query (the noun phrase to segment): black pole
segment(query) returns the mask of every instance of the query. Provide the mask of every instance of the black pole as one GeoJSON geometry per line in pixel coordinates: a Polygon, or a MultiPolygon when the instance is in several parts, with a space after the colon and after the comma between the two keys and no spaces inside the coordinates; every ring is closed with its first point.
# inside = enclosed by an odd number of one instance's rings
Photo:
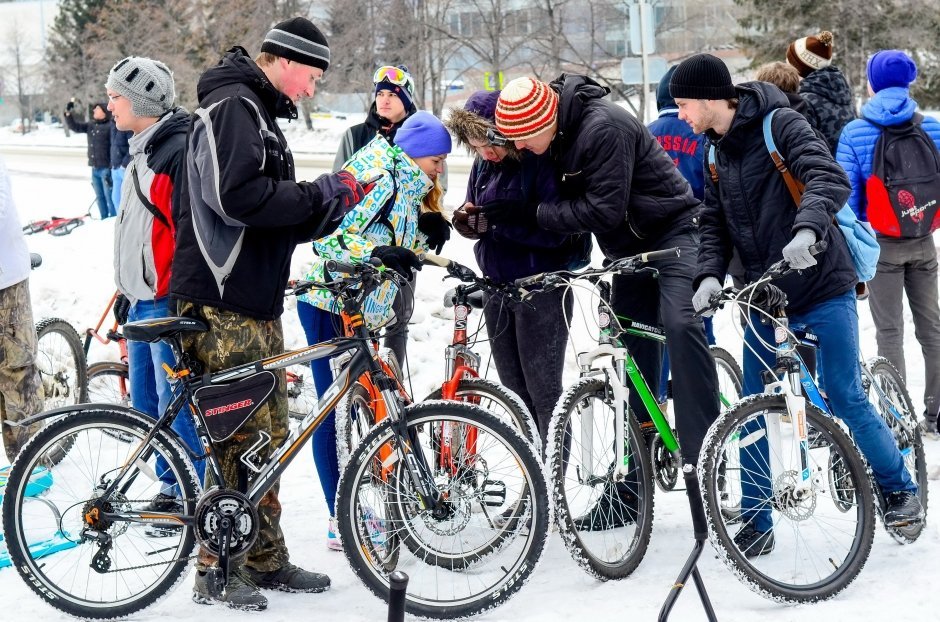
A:
{"type": "Polygon", "coordinates": [[[683,465],[683,474],[691,511],[695,543],[692,550],[660,611],[658,622],[666,622],[683,588],[691,575],[709,622],[717,622],[717,618],[709,598],[703,581],[697,568],[697,561],[704,548],[708,533],[707,528],[707,523],[698,480],[695,473],[695,465],[683,465]]]}
{"type": "Polygon", "coordinates": [[[409,578],[406,573],[399,571],[394,571],[389,575],[390,589],[388,604],[388,622],[403,622],[405,610],[405,598],[407,586],[409,578]]]}

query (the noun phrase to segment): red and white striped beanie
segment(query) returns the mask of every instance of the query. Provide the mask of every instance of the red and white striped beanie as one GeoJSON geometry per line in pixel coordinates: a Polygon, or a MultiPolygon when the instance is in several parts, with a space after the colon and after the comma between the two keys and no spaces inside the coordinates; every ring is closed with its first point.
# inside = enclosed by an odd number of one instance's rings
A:
{"type": "Polygon", "coordinates": [[[495,118],[497,128],[502,135],[511,140],[523,140],[538,134],[550,126],[556,118],[558,103],[558,95],[546,84],[528,77],[513,79],[502,90],[496,107],[495,118]]]}

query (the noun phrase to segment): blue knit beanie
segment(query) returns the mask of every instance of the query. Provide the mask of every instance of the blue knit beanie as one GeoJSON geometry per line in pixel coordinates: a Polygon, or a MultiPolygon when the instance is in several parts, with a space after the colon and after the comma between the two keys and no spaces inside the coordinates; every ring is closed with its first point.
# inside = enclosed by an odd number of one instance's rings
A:
{"type": "Polygon", "coordinates": [[[411,158],[449,154],[452,148],[451,137],[441,121],[431,113],[424,111],[419,111],[406,119],[395,135],[395,143],[411,158]]]}
{"type": "Polygon", "coordinates": [[[905,52],[898,50],[881,50],[872,55],[869,59],[867,65],[868,80],[874,92],[878,92],[885,88],[892,87],[908,88],[910,83],[914,81],[917,75],[917,67],[913,60],[905,52]]]}

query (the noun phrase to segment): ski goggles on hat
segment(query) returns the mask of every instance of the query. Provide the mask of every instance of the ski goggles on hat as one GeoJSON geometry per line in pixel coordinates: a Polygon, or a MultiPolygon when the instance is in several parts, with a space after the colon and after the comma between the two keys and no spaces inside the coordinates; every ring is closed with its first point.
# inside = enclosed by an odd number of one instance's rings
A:
{"type": "Polygon", "coordinates": [[[486,138],[489,143],[494,146],[502,147],[506,146],[510,143],[509,139],[508,139],[497,131],[489,127],[486,132],[486,138]]]}
{"type": "Polygon", "coordinates": [[[373,76],[373,83],[377,84],[384,81],[399,86],[407,88],[410,80],[410,76],[405,71],[398,67],[392,66],[383,66],[376,70],[373,76]]]}

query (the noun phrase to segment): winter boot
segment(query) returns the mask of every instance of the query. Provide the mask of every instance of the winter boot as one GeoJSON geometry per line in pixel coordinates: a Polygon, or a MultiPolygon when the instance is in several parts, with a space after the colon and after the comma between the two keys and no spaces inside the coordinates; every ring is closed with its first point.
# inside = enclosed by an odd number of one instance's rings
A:
{"type": "Polygon", "coordinates": [[[257,571],[247,566],[243,569],[247,577],[260,588],[288,592],[317,593],[327,591],[332,583],[327,575],[307,571],[289,563],[279,569],[268,572],[257,571]]]}

